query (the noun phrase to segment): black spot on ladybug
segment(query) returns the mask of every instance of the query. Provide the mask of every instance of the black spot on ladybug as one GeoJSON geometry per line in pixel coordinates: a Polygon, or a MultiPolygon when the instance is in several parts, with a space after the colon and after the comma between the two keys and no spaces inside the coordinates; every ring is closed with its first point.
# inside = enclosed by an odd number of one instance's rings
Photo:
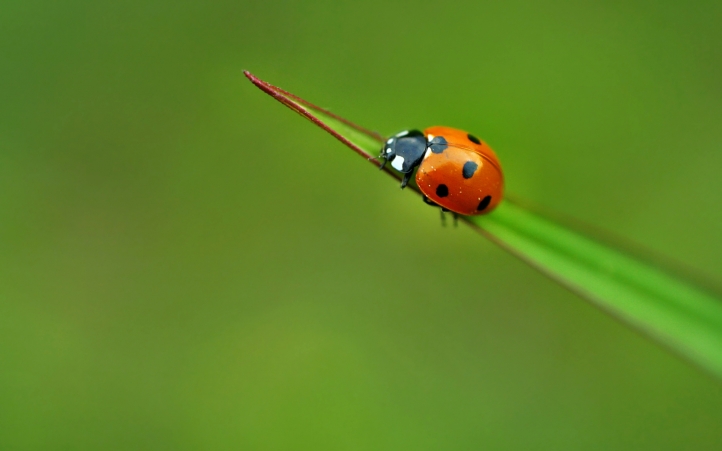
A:
{"type": "Polygon", "coordinates": [[[468,139],[472,142],[476,144],[481,144],[480,140],[476,137],[474,135],[468,134],[467,135],[468,139]]]}
{"type": "Polygon", "coordinates": [[[438,136],[429,141],[429,146],[433,153],[439,154],[443,152],[448,146],[448,144],[444,137],[440,136],[438,136]]]}
{"type": "Polygon", "coordinates": [[[477,208],[478,211],[482,211],[487,208],[491,201],[491,196],[488,196],[488,195],[482,199],[477,208]]]}
{"type": "Polygon", "coordinates": [[[467,161],[463,166],[462,174],[465,179],[467,179],[471,178],[474,174],[478,167],[478,166],[475,162],[471,161],[467,161]]]}
{"type": "Polygon", "coordinates": [[[442,197],[447,197],[449,193],[448,187],[444,184],[440,184],[436,189],[436,192],[437,196],[442,197]]]}

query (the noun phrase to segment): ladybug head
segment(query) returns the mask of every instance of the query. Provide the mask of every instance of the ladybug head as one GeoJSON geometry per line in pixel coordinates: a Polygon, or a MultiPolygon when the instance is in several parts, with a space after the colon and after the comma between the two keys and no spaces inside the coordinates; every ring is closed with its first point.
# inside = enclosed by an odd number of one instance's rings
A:
{"type": "Polygon", "coordinates": [[[408,131],[404,131],[388,139],[383,148],[380,157],[383,159],[382,168],[386,162],[390,162],[392,167],[403,174],[410,174],[420,164],[426,151],[427,145],[427,140],[423,133],[417,130],[412,130],[408,131]]]}

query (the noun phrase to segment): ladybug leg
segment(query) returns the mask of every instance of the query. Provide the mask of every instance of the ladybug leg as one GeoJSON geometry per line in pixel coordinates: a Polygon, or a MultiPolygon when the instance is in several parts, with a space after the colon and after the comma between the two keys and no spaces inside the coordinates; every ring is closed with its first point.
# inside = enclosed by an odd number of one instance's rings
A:
{"type": "Polygon", "coordinates": [[[379,158],[381,161],[381,163],[379,167],[380,170],[383,170],[385,166],[388,161],[385,154],[382,153],[379,157],[379,158]]]}
{"type": "Polygon", "coordinates": [[[404,189],[407,185],[412,175],[412,172],[407,172],[409,173],[404,173],[404,175],[401,184],[401,189],[404,189]]]}
{"type": "MultiPolygon", "coordinates": [[[[422,198],[425,203],[433,207],[439,207],[441,222],[442,226],[446,226],[446,218],[445,213],[451,211],[439,206],[437,203],[436,203],[424,195],[422,198]]],[[[457,226],[457,220],[458,214],[451,212],[454,218],[454,225],[457,226]]]]}
{"type": "Polygon", "coordinates": [[[453,214],[452,212],[453,218],[453,222],[455,229],[458,225],[458,214],[454,212],[453,214]]]}
{"type": "Polygon", "coordinates": [[[439,206],[438,205],[427,197],[426,196],[422,196],[424,203],[426,203],[428,205],[435,207],[439,206]]]}
{"type": "Polygon", "coordinates": [[[456,228],[457,224],[457,214],[443,207],[440,207],[442,223],[442,226],[446,227],[446,220],[445,213],[451,213],[453,217],[454,221],[454,225],[456,228]]]}

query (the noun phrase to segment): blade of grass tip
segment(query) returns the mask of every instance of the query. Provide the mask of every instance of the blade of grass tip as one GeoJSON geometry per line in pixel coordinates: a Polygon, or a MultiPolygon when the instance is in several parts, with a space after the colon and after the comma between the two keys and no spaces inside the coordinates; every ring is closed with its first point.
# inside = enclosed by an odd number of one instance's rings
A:
{"type": "MultiPolygon", "coordinates": [[[[355,124],[282,89],[264,81],[256,77],[248,71],[243,71],[244,75],[256,86],[277,100],[323,129],[370,162],[379,165],[375,153],[379,152],[386,138],[375,132],[366,129],[355,124]]],[[[385,172],[396,178],[401,178],[385,167],[385,172]]]]}
{"type": "MultiPolygon", "coordinates": [[[[507,199],[488,215],[460,218],[463,222],[542,273],[642,333],[653,338],[665,347],[717,377],[722,379],[722,301],[673,273],[664,271],[656,266],[597,240],[507,199]]],[[[328,132],[368,161],[377,164],[375,154],[380,151],[384,137],[354,124],[281,89],[264,82],[246,71],[245,75],[259,88],[328,132]]],[[[395,178],[400,178],[395,172],[385,170],[395,178]]],[[[409,188],[419,193],[418,188],[410,183],[409,188]]]]}

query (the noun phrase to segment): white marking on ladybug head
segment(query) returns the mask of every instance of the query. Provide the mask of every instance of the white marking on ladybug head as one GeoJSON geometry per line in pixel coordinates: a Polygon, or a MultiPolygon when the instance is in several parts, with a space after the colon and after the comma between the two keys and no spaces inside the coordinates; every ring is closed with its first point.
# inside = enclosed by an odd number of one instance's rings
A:
{"type": "Polygon", "coordinates": [[[394,140],[393,138],[389,138],[387,141],[387,144],[391,144],[394,140]]]}
{"type": "Polygon", "coordinates": [[[403,157],[397,155],[393,160],[391,163],[392,167],[399,171],[402,171],[404,161],[403,157]]]}
{"type": "Polygon", "coordinates": [[[396,135],[397,137],[401,137],[405,136],[410,132],[407,130],[401,132],[396,135]]]}
{"type": "Polygon", "coordinates": [[[391,153],[391,149],[392,148],[388,147],[385,149],[385,153],[387,154],[391,153]]]}

